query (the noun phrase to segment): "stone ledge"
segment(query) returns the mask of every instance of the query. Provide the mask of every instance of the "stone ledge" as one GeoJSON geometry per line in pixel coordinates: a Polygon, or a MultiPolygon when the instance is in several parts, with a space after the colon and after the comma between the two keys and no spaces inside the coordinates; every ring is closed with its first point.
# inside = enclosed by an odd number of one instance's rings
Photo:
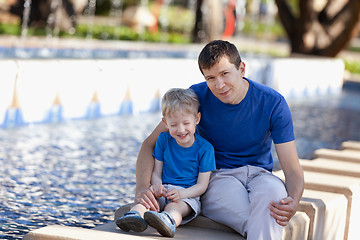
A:
{"type": "MultiPolygon", "coordinates": [[[[308,239],[308,231],[310,227],[310,221],[309,217],[305,214],[301,212],[297,212],[284,229],[283,240],[304,240],[308,239]]],[[[206,217],[199,215],[199,216],[185,225],[179,228],[186,227],[192,227],[197,229],[200,228],[207,230],[215,230],[220,232],[224,232],[236,234],[239,239],[245,239],[241,235],[237,233],[232,229],[222,224],[216,222],[206,217]]],[[[114,220],[117,219],[125,213],[130,210],[131,204],[126,204],[120,208],[115,211],[115,215],[114,220]]]]}
{"type": "Polygon", "coordinates": [[[360,167],[358,163],[349,162],[343,161],[330,160],[322,158],[317,158],[313,160],[306,160],[302,159],[301,158],[300,163],[303,169],[307,171],[318,172],[327,173],[337,175],[356,177],[360,178],[360,167]]]}
{"type": "Polygon", "coordinates": [[[343,149],[352,150],[360,151],[360,142],[354,141],[346,141],[342,143],[341,146],[343,149]]]}
{"type": "Polygon", "coordinates": [[[345,161],[349,162],[360,163],[360,151],[350,150],[342,150],[324,149],[319,149],[315,151],[314,154],[317,158],[323,158],[337,160],[345,161]]]}
{"type": "MultiPolygon", "coordinates": [[[[360,234],[358,226],[355,225],[360,221],[360,217],[358,213],[360,212],[360,183],[359,178],[344,176],[323,173],[319,173],[307,171],[304,171],[305,183],[305,189],[315,190],[319,191],[344,194],[348,201],[345,228],[344,239],[358,239],[359,234],[360,234]]],[[[277,171],[273,174],[284,180],[285,178],[283,171],[277,171]]]]}
{"type": "Polygon", "coordinates": [[[300,204],[298,211],[306,213],[310,217],[309,239],[342,239],[344,236],[346,218],[347,206],[347,201],[346,197],[342,194],[324,192],[312,190],[305,189],[300,204]]]}

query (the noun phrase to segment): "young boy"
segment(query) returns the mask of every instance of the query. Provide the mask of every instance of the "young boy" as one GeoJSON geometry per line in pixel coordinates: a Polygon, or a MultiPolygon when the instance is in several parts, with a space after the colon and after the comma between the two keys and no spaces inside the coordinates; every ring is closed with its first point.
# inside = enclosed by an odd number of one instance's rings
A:
{"type": "Polygon", "coordinates": [[[155,162],[151,180],[151,190],[159,202],[161,212],[151,211],[140,204],[133,206],[130,211],[116,221],[117,226],[125,231],[133,230],[131,231],[142,232],[147,228],[148,224],[156,229],[162,235],[168,237],[173,237],[175,232],[175,228],[181,224],[185,224],[195,218],[200,213],[200,204],[199,197],[206,191],[209,181],[211,171],[216,169],[215,160],[214,149],[209,142],[197,134],[195,134],[196,125],[200,122],[199,102],[195,93],[192,89],[184,89],[174,88],[166,92],[162,100],[161,105],[163,118],[162,120],[169,132],[164,132],[159,135],[153,154],[155,162]]]}

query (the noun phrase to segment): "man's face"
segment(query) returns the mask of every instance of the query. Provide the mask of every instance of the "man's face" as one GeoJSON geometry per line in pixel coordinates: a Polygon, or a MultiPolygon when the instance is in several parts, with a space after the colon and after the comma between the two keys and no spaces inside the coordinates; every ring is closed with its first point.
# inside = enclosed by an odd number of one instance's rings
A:
{"type": "Polygon", "coordinates": [[[228,57],[223,57],[219,62],[209,69],[202,69],[206,81],[209,88],[212,92],[218,99],[224,103],[233,104],[239,104],[243,97],[242,92],[242,79],[245,73],[245,65],[242,61],[238,70],[235,65],[229,62],[228,57]]]}

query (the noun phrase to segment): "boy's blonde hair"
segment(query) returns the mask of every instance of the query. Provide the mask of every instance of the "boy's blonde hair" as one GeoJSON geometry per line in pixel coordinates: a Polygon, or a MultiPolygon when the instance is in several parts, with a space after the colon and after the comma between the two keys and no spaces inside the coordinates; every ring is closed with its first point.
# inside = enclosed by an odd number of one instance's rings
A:
{"type": "Polygon", "coordinates": [[[198,100],[197,96],[193,90],[191,89],[172,88],[165,93],[162,99],[161,104],[162,113],[163,117],[168,116],[178,111],[184,111],[191,114],[197,115],[199,110],[199,106],[200,104],[198,100]]]}

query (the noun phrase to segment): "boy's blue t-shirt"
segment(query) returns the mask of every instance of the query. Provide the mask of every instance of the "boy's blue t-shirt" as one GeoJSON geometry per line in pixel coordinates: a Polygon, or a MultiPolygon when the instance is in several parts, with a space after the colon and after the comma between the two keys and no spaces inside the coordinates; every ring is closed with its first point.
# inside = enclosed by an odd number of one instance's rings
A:
{"type": "Polygon", "coordinates": [[[258,166],[272,172],[273,164],[273,159],[271,153],[272,140],[276,144],[288,142],[295,139],[294,135],[292,119],[290,110],[283,96],[271,88],[264,85],[245,78],[249,83],[249,88],[245,97],[240,103],[235,105],[222,103],[218,98],[216,98],[204,82],[190,86],[196,93],[200,102],[200,111],[202,115],[201,120],[197,127],[197,132],[212,144],[215,150],[216,168],[234,168],[249,165],[258,166]]]}
{"type": "Polygon", "coordinates": [[[175,139],[171,136],[169,132],[164,132],[159,134],[153,154],[156,159],[163,162],[163,167],[162,178],[163,184],[170,184],[180,186],[187,188],[196,184],[199,172],[207,172],[216,169],[215,162],[214,148],[209,142],[197,134],[195,134],[195,142],[191,147],[185,148],[178,145],[175,139]]]}

